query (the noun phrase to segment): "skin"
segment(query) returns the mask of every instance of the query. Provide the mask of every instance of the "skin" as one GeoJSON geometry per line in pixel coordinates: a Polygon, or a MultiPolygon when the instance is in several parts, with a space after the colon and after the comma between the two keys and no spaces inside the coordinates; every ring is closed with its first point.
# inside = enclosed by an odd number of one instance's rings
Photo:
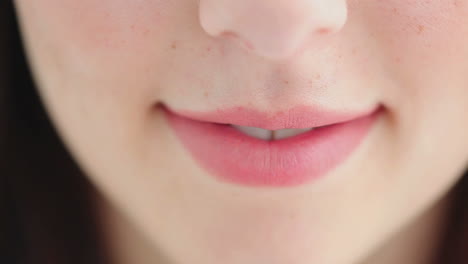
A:
{"type": "Polygon", "coordinates": [[[101,0],[15,0],[30,62],[42,99],[65,144],[99,191],[102,218],[117,263],[165,263],[192,264],[287,263],[298,264],[323,263],[425,263],[433,257],[450,199],[448,195],[467,165],[468,149],[466,113],[468,109],[468,0],[322,0],[198,0],[101,0]],[[240,106],[266,111],[277,111],[301,104],[318,105],[337,110],[363,110],[380,102],[386,110],[357,151],[321,181],[308,185],[285,189],[240,187],[217,181],[195,163],[176,137],[155,105],[160,102],[177,109],[203,111],[240,106]]]}

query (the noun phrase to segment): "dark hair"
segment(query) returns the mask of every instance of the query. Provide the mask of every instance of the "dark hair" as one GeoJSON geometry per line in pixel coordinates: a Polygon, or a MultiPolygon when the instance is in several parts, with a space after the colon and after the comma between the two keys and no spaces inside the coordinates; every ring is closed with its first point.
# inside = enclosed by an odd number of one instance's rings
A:
{"type": "Polygon", "coordinates": [[[96,191],[81,171],[64,147],[52,125],[40,101],[27,66],[11,0],[2,0],[0,4],[0,23],[2,36],[0,36],[0,159],[0,264],[95,264],[108,263],[106,251],[103,244],[92,198],[96,191]]]}
{"type": "MultiPolygon", "coordinates": [[[[47,115],[39,98],[28,68],[15,16],[12,0],[2,0],[0,4],[0,77],[0,245],[0,263],[11,264],[110,264],[108,251],[102,238],[101,230],[93,202],[97,192],[67,151],[47,115]]],[[[456,199],[452,206],[450,221],[447,227],[438,263],[451,264],[467,263],[468,257],[468,177],[464,175],[453,189],[456,199]]]]}

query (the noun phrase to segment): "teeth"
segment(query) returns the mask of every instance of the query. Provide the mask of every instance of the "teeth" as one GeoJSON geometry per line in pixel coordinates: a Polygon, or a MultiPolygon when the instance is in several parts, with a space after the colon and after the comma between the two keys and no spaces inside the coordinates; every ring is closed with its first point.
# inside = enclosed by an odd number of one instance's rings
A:
{"type": "Polygon", "coordinates": [[[267,130],[255,127],[252,127],[242,126],[233,125],[231,126],[242,132],[250,136],[264,140],[277,140],[286,138],[290,137],[306,132],[313,130],[313,128],[299,129],[289,129],[271,130],[267,130]]]}
{"type": "Polygon", "coordinates": [[[272,138],[276,140],[277,140],[290,137],[307,132],[313,130],[313,128],[308,128],[304,129],[283,129],[272,131],[272,138]]]}
{"type": "Polygon", "coordinates": [[[264,140],[271,140],[272,138],[272,132],[271,130],[267,130],[255,127],[240,126],[232,125],[233,127],[246,134],[250,136],[264,140]]]}

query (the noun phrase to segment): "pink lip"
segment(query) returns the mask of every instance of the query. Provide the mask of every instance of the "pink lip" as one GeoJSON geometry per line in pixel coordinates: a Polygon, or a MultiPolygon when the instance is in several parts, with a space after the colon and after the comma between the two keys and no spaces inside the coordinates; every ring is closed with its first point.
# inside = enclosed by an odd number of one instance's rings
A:
{"type": "Polygon", "coordinates": [[[238,107],[226,109],[219,109],[213,112],[203,112],[171,110],[174,114],[199,121],[223,124],[232,124],[240,126],[245,126],[256,127],[271,130],[275,130],[289,128],[307,128],[324,126],[332,124],[340,123],[354,119],[358,117],[366,115],[373,111],[353,112],[345,112],[329,111],[319,108],[314,108],[306,106],[298,106],[287,110],[274,113],[267,113],[242,107],[238,107]]]}
{"type": "Polygon", "coordinates": [[[202,167],[218,180],[230,183],[247,186],[269,186],[283,187],[299,185],[321,178],[347,158],[356,149],[372,127],[383,108],[377,107],[365,112],[351,113],[341,113],[312,109],[305,106],[294,108],[288,111],[274,114],[267,114],[243,108],[237,108],[205,113],[182,111],[174,111],[163,106],[162,109],[170,125],[184,146],[198,163],[202,167]],[[273,130],[287,128],[321,127],[296,136],[275,141],[267,141],[251,137],[242,133],[227,124],[258,127],[273,130]]]}

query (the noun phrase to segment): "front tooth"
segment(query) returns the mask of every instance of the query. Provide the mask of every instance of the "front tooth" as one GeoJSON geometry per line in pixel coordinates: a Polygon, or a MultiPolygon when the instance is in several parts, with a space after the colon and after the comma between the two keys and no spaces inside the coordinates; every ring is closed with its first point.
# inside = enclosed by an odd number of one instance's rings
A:
{"type": "Polygon", "coordinates": [[[272,139],[277,140],[285,138],[294,136],[308,131],[310,131],[314,128],[307,128],[303,129],[282,129],[273,131],[272,139]]]}
{"type": "Polygon", "coordinates": [[[272,132],[271,130],[267,130],[255,127],[240,126],[232,125],[233,127],[250,136],[264,140],[270,140],[272,137],[272,132]]]}

